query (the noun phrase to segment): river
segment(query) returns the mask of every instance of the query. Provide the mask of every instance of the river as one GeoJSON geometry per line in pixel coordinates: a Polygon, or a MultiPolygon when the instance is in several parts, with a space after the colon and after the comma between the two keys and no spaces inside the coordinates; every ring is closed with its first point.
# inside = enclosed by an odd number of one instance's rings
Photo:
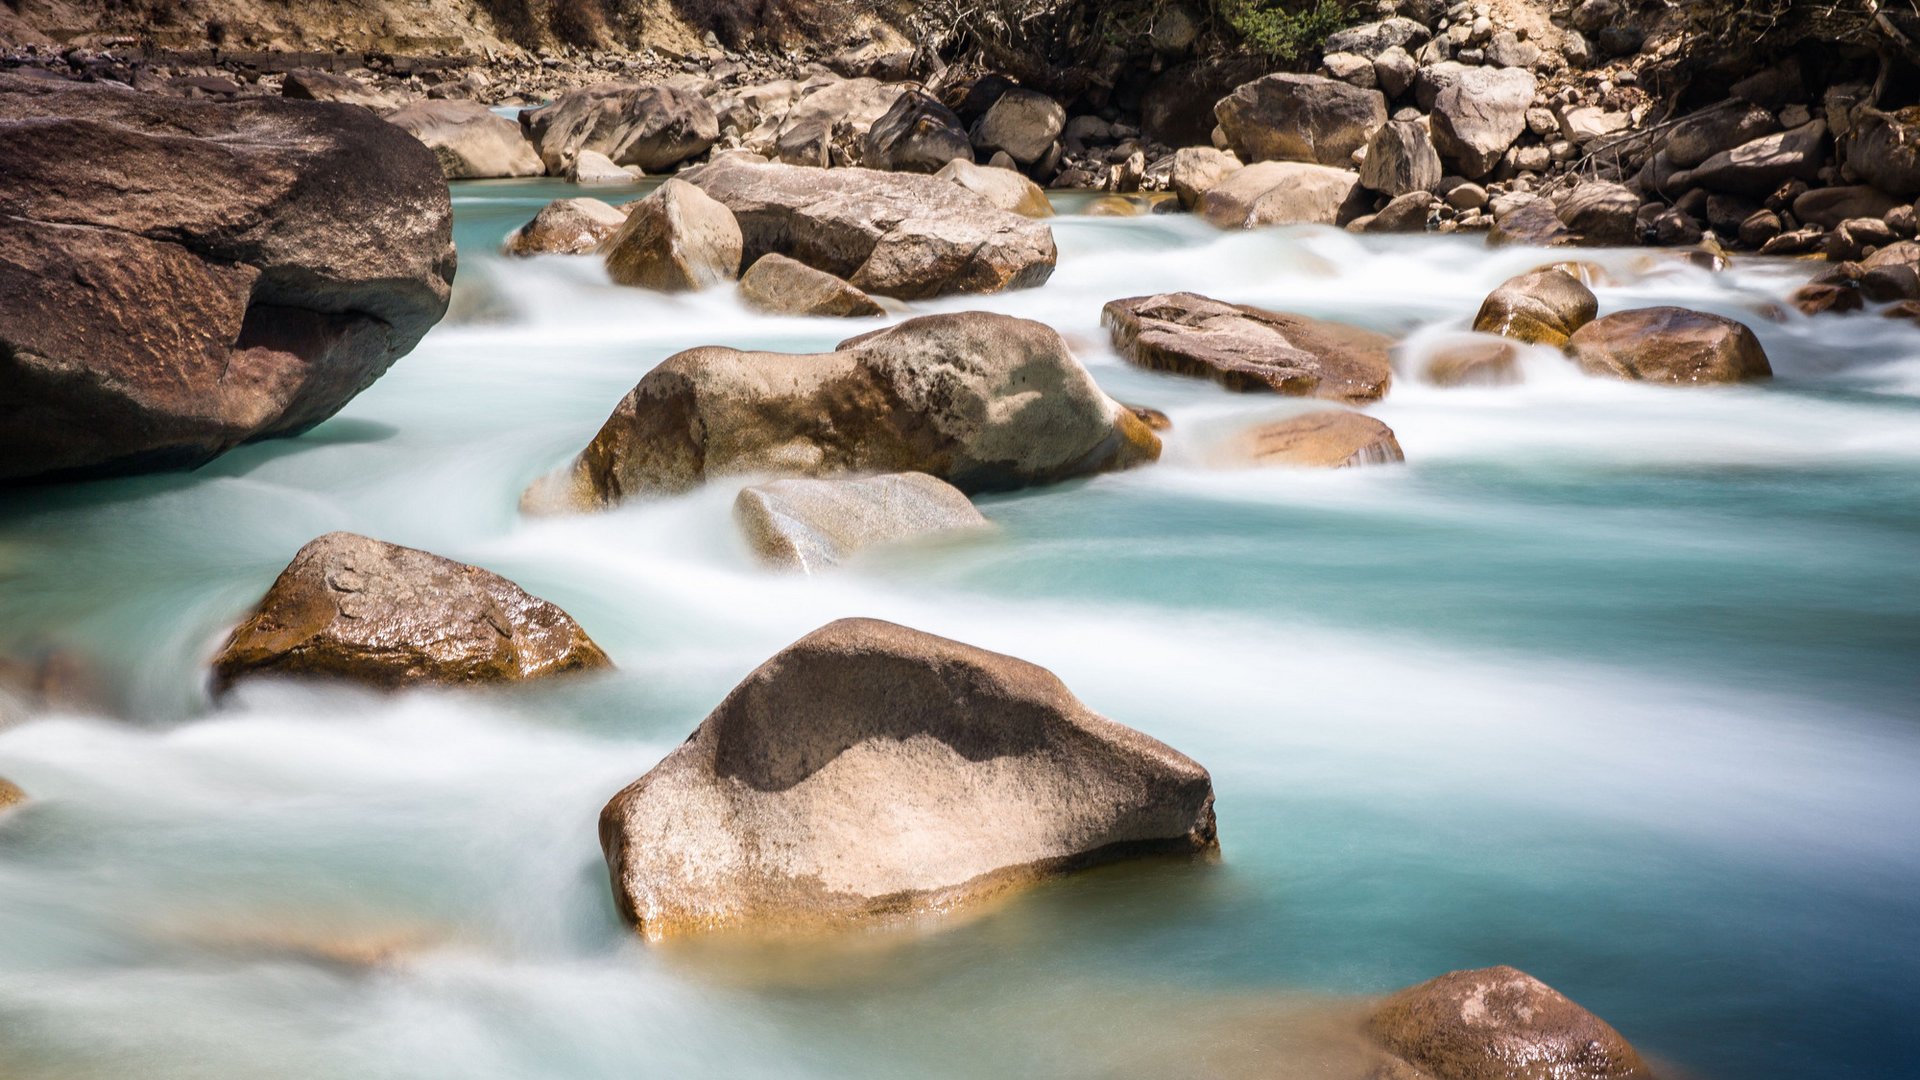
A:
{"type": "Polygon", "coordinates": [[[651,364],[690,345],[825,349],[864,324],[749,314],[727,290],[674,298],[610,285],[594,259],[503,260],[498,241],[567,184],[499,181],[455,185],[460,274],[455,314],[343,412],[303,438],[246,446],[197,471],[0,493],[0,652],[64,649],[96,671],[103,705],[41,712],[0,732],[0,770],[34,798],[0,820],[0,1072],[13,1080],[144,1078],[1084,1077],[1311,1076],[1315,1017],[1454,968],[1512,963],[1590,1007],[1677,1074],[1732,1080],[1913,1076],[1920,962],[1920,332],[1873,316],[1764,318],[1812,268],[1750,259],[1716,274],[1655,251],[1602,251],[1601,311],[1670,302],[1741,318],[1759,333],[1777,372],[1772,383],[1688,391],[1591,379],[1542,351],[1519,386],[1438,389],[1403,372],[1375,414],[1398,433],[1406,465],[1330,472],[1219,469],[1209,444],[1310,404],[1127,367],[1097,325],[1105,300],[1174,288],[1359,323],[1419,340],[1462,326],[1500,280],[1558,256],[1455,238],[1363,237],[1318,227],[1222,234],[1185,215],[1055,218],[1060,269],[1042,290],[911,304],[912,313],[981,307],[1057,327],[1112,396],[1169,413],[1168,453],[1156,467],[978,500],[996,531],[876,552],[812,578],[760,569],[734,530],[729,486],[592,516],[523,519],[518,492],[576,451],[651,364]],[[680,741],[740,676],[807,630],[849,614],[886,618],[1045,664],[1095,709],[1166,741],[1212,769],[1223,851],[1217,863],[1115,867],[1063,879],[951,924],[786,948],[643,946],[617,921],[594,829],[600,805],[680,741]],[[620,665],[617,674],[506,691],[375,696],[345,688],[257,683],[212,706],[204,667],[226,631],[307,539],[341,528],[492,568],[571,612],[620,665]]]}

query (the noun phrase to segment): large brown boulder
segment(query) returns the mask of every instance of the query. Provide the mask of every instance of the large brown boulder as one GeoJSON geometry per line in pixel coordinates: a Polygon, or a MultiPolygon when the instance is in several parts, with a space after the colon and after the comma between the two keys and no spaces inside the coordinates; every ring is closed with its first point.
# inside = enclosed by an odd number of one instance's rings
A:
{"type": "Polygon", "coordinates": [[[1474,67],[1457,71],[1434,99],[1431,118],[1432,138],[1441,157],[1467,178],[1477,179],[1490,174],[1514,141],[1527,128],[1526,113],[1537,91],[1537,81],[1531,73],[1519,68],[1474,67]]]}
{"type": "Polygon", "coordinates": [[[1920,107],[1911,106],[1892,112],[1863,107],[1854,111],[1846,139],[1846,162],[1859,176],[1874,187],[1891,195],[1909,200],[1920,193],[1920,107]]]}
{"type": "Polygon", "coordinates": [[[1183,292],[1114,300],[1102,312],[1117,351],[1129,361],[1147,368],[1210,378],[1238,392],[1262,391],[1349,401],[1371,401],[1384,397],[1391,383],[1390,338],[1358,327],[1219,301],[1197,294],[1183,292]]]}
{"type": "Polygon", "coordinates": [[[1211,147],[1186,147],[1175,152],[1169,168],[1168,185],[1176,194],[1182,206],[1189,210],[1195,209],[1202,196],[1230,175],[1243,167],[1242,163],[1230,153],[1211,147]]]}
{"type": "Polygon", "coordinates": [[[448,189],[432,153],[407,134],[358,106],[270,98],[226,103],[194,102],[60,80],[0,74],[0,482],[196,466],[247,440],[300,433],[330,416],[413,347],[446,310],[455,263],[448,189]]]}
{"type": "Polygon", "coordinates": [[[1687,174],[1690,184],[1716,191],[1762,198],[1772,193],[1791,180],[1815,181],[1828,156],[1828,129],[1824,120],[1817,119],[1799,127],[1761,137],[1715,155],[1687,174]]]}
{"type": "Polygon", "coordinates": [[[963,160],[972,164],[973,152],[968,135],[958,116],[936,99],[921,91],[909,89],[899,95],[885,114],[875,121],[865,137],[861,163],[867,167],[884,170],[937,173],[953,160],[963,160]]]}
{"type": "Polygon", "coordinates": [[[719,138],[719,119],[705,99],[690,91],[671,86],[613,83],[575,90],[542,107],[521,113],[520,123],[550,175],[564,175],[581,150],[594,150],[619,165],[637,166],[647,172],[663,172],[707,152],[719,138]]]}
{"type": "Polygon", "coordinates": [[[600,837],[619,910],[648,940],[723,928],[798,931],[936,914],[1023,883],[1097,863],[1152,854],[1195,854],[1217,847],[1211,781],[1205,769],[1162,743],[1091,712],[1051,672],[1023,661],[886,622],[851,618],[824,626],[774,656],[739,684],[678,749],[608,803],[600,818],[600,837]]]}
{"type": "Polygon", "coordinates": [[[1385,99],[1378,91],[1358,88],[1341,81],[1315,75],[1276,73],[1245,83],[1217,102],[1214,112],[1232,150],[1241,161],[1249,164],[1271,160],[1311,162],[1345,168],[1354,154],[1388,121],[1385,99]]]}
{"type": "Polygon", "coordinates": [[[1340,224],[1355,213],[1360,176],[1351,170],[1300,162],[1267,161],[1232,170],[1198,196],[1196,212],[1218,228],[1249,228],[1293,224],[1340,224]]]}
{"type": "Polygon", "coordinates": [[[742,263],[743,235],[731,212],[696,186],[673,177],[645,198],[628,206],[625,222],[602,247],[609,276],[617,283],[665,291],[694,291],[738,277],[742,263]]]}
{"type": "Polygon", "coordinates": [[[544,207],[527,223],[509,235],[504,245],[505,254],[520,256],[543,254],[591,254],[627,222],[627,211],[592,198],[555,199],[544,207]]]}
{"type": "Polygon", "coordinates": [[[215,692],[223,692],[241,678],[263,675],[343,678],[385,689],[424,684],[473,684],[515,682],[612,665],[604,653],[564,611],[491,572],[425,552],[345,532],[331,532],[308,543],[294,557],[252,614],[236,628],[213,664],[215,692]]]}
{"type": "Polygon", "coordinates": [[[1380,1046],[1417,1071],[1423,1080],[1652,1080],[1652,1071],[1623,1037],[1604,1021],[1538,980],[1514,968],[1504,966],[1450,973],[1389,996],[1367,1019],[1367,1034],[1380,1046]]]}
{"type": "Polygon", "coordinates": [[[1607,181],[1590,180],[1578,184],[1563,192],[1554,200],[1556,213],[1562,223],[1588,243],[1604,245],[1625,245],[1634,243],[1638,237],[1637,215],[1642,201],[1632,190],[1621,184],[1607,181]]]}
{"type": "Polygon", "coordinates": [[[432,150],[446,179],[480,179],[537,176],[547,171],[518,125],[476,102],[450,99],[422,101],[387,114],[384,119],[408,132],[432,150]]]}
{"type": "Polygon", "coordinates": [[[814,476],[864,472],[920,471],[939,477],[970,493],[1039,484],[1131,466],[1158,458],[1159,440],[1131,411],[1106,396],[1053,330],[1039,323],[986,312],[929,315],[844,341],[834,352],[808,355],[697,348],[669,357],[644,376],[573,463],[530,488],[522,504],[532,510],[597,509],[632,497],[681,493],[717,476],[770,472],[814,476]]]}
{"type": "Polygon", "coordinates": [[[908,472],[849,478],[787,478],[745,487],[736,498],[733,513],[757,556],[774,566],[811,572],[836,566],[862,549],[935,533],[985,527],[988,523],[962,491],[926,473],[908,472]]]}
{"type": "Polygon", "coordinates": [[[777,253],[761,256],[740,278],[741,297],[754,308],[775,313],[835,317],[861,317],[882,315],[885,311],[872,298],[841,279],[777,253]]]}
{"type": "Polygon", "coordinates": [[[1664,150],[1671,165],[1679,169],[1693,169],[1716,155],[1778,131],[1779,125],[1772,111],[1749,102],[1731,99],[1723,105],[1703,111],[1680,122],[1667,134],[1664,150]]]}
{"type": "Polygon", "coordinates": [[[1568,352],[1588,373],[1630,380],[1685,385],[1728,383],[1771,376],[1767,355],[1750,328],[1720,316],[1674,307],[1654,307],[1618,312],[1589,322],[1569,337],[1568,352]]]}
{"type": "Polygon", "coordinates": [[[1474,331],[1500,335],[1529,343],[1563,347],[1573,333],[1593,319],[1598,314],[1598,300],[1594,293],[1575,276],[1557,267],[1543,267],[1515,277],[1503,283],[1486,297],[1473,322],[1474,331]]]}
{"type": "Polygon", "coordinates": [[[1039,285],[1051,275],[1058,256],[1051,231],[1044,223],[1001,209],[959,185],[933,176],[882,172],[860,168],[820,169],[745,161],[730,157],[680,174],[733,212],[743,233],[747,265],[768,252],[778,252],[845,279],[865,291],[909,300],[954,293],[990,292],[1039,285]]]}
{"type": "Polygon", "coordinates": [[[1232,463],[1318,468],[1340,468],[1404,462],[1404,454],[1392,430],[1384,423],[1365,414],[1344,409],[1320,409],[1279,421],[1263,424],[1240,434],[1229,444],[1228,455],[1232,463]]]}

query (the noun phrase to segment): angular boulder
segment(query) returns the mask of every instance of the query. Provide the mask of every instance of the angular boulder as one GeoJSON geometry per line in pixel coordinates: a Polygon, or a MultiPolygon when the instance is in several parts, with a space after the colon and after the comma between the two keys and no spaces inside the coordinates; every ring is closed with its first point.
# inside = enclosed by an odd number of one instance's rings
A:
{"type": "Polygon", "coordinates": [[[1473,322],[1474,331],[1502,336],[1528,343],[1562,347],[1576,331],[1594,319],[1599,311],[1597,297],[1582,281],[1559,267],[1544,267],[1511,278],[1487,295],[1473,322]]]}
{"type": "Polygon", "coordinates": [[[822,167],[853,164],[870,128],[891,109],[904,88],[868,78],[832,80],[808,88],[777,123],[772,149],[779,162],[795,165],[822,167]]]}
{"type": "Polygon", "coordinates": [[[1730,383],[1772,376],[1767,355],[1751,330],[1741,323],[1715,315],[1674,307],[1654,307],[1617,312],[1590,322],[1575,332],[1566,345],[1571,356],[1589,373],[1628,380],[1684,385],[1730,383]]]}
{"type": "Polygon", "coordinates": [[[1409,52],[1415,51],[1432,37],[1426,26],[1410,18],[1397,16],[1387,19],[1355,26],[1329,34],[1321,48],[1326,53],[1354,53],[1371,59],[1376,58],[1390,49],[1399,48],[1409,52]]]}
{"type": "Polygon", "coordinates": [[[1051,275],[1058,256],[1050,229],[1043,223],[1000,209],[957,184],[932,176],[849,168],[818,170],[779,164],[758,164],[727,158],[680,174],[733,212],[743,233],[746,263],[775,251],[847,280],[865,292],[916,300],[951,293],[974,293],[1040,285],[1051,275]]]}
{"type": "Polygon", "coordinates": [[[968,135],[958,116],[936,99],[918,90],[909,89],[900,94],[885,114],[875,121],[866,134],[860,162],[866,167],[890,171],[937,173],[955,159],[972,163],[973,151],[968,135]]]}
{"type": "Polygon", "coordinates": [[[593,198],[555,199],[536,214],[533,219],[509,235],[504,245],[504,252],[509,255],[526,256],[541,254],[592,254],[627,222],[627,213],[623,209],[593,198]]]}
{"type": "Polygon", "coordinates": [[[1210,777],[1198,764],[1152,738],[1094,714],[1045,668],[887,622],[851,619],[828,624],[775,655],[738,685],[677,750],[606,804],[599,833],[618,908],[647,940],[728,928],[799,932],[935,914],[1042,877],[1124,857],[1205,852],[1217,846],[1210,777]]]}
{"type": "Polygon", "coordinates": [[[1587,181],[1576,185],[1555,198],[1555,209],[1560,221],[1590,244],[1623,245],[1634,243],[1639,233],[1636,217],[1641,205],[1640,197],[1624,185],[1605,181],[1587,181]]]}
{"type": "Polygon", "coordinates": [[[60,80],[0,74],[0,482],[196,466],[245,441],[301,433],[330,416],[413,347],[446,311],[455,264],[448,190],[433,154],[405,132],[354,106],[263,98],[230,103],[188,101],[60,80]]]}
{"type": "Polygon", "coordinates": [[[408,132],[432,150],[446,179],[480,179],[537,176],[547,171],[518,125],[476,102],[450,99],[419,102],[386,114],[386,121],[408,132]]]}
{"type": "Polygon", "coordinates": [[[1201,197],[1228,176],[1242,168],[1242,163],[1230,153],[1211,147],[1186,147],[1175,152],[1169,170],[1168,182],[1183,207],[1191,211],[1197,206],[1201,197]]]}
{"type": "Polygon", "coordinates": [[[1031,218],[1053,217],[1054,211],[1043,190],[1026,176],[1012,170],[978,165],[969,159],[956,158],[945,165],[934,175],[953,182],[980,196],[997,208],[1031,218]]]}
{"type": "Polygon", "coordinates": [[[1434,98],[1431,118],[1432,138],[1442,159],[1454,165],[1460,174],[1472,180],[1487,176],[1526,127],[1526,111],[1532,104],[1538,84],[1532,73],[1518,68],[1465,68],[1453,74],[1449,83],[1434,98]]]}
{"type": "Polygon", "coordinates": [[[734,516],[756,554],[770,565],[811,572],[836,566],[862,549],[938,532],[986,527],[988,522],[959,489],[925,473],[907,472],[841,479],[788,478],[742,488],[734,504],[734,516]]]}
{"type": "Polygon", "coordinates": [[[813,355],[745,352],[719,347],[696,348],[671,356],[650,371],[623,400],[586,449],[568,466],[530,488],[522,502],[530,510],[593,510],[630,498],[683,492],[717,476],[763,473],[810,476],[897,471],[924,471],[971,493],[1046,483],[1140,464],[1158,458],[1159,440],[1133,413],[1104,394],[1054,330],[1035,322],[982,311],[924,316],[845,341],[833,352],[813,355]]]}
{"type": "Polygon", "coordinates": [[[1413,192],[1428,192],[1438,185],[1442,177],[1441,161],[1424,124],[1414,121],[1393,121],[1381,127],[1369,141],[1365,158],[1359,171],[1359,182],[1364,187],[1395,198],[1413,192]]]}
{"type": "Polygon", "coordinates": [[[1628,1042],[1611,1026],[1542,982],[1512,967],[1500,967],[1453,972],[1394,994],[1377,1007],[1365,1023],[1368,1036],[1427,1080],[1654,1080],[1652,1071],[1628,1042]]]}
{"type": "Polygon", "coordinates": [[[1352,211],[1360,179],[1355,171],[1301,162],[1266,161],[1246,166],[1229,173],[1198,197],[1197,212],[1215,227],[1231,229],[1293,224],[1338,224],[1352,211]]]}
{"type": "Polygon", "coordinates": [[[1354,220],[1347,225],[1348,230],[1372,233],[1408,233],[1425,231],[1430,215],[1439,202],[1437,197],[1425,190],[1414,190],[1394,198],[1376,214],[1354,220]]]}
{"type": "Polygon", "coordinates": [[[242,678],[264,675],[341,678],[388,690],[422,684],[454,685],[515,682],[612,666],[605,654],[564,611],[491,572],[425,552],[346,532],[331,532],[308,543],[294,557],[250,616],[235,629],[213,664],[214,688],[221,694],[242,678]]]}
{"type": "Polygon", "coordinates": [[[1734,99],[1721,106],[1703,111],[1680,122],[1669,133],[1663,146],[1670,165],[1678,169],[1693,169],[1716,155],[1781,130],[1772,111],[1754,104],[1734,99]]]}
{"type": "Polygon", "coordinates": [[[1385,99],[1377,90],[1362,89],[1328,77],[1277,72],[1244,84],[1215,104],[1215,115],[1230,147],[1240,161],[1250,164],[1269,160],[1309,162],[1338,167],[1348,166],[1354,153],[1388,120],[1385,99]]]}
{"type": "Polygon", "coordinates": [[[1890,195],[1909,200],[1920,193],[1920,107],[1909,107],[1892,112],[1865,107],[1854,110],[1846,139],[1846,163],[1868,184],[1890,195]]]}
{"type": "Polygon", "coordinates": [[[1234,392],[1267,392],[1350,401],[1373,401],[1385,396],[1391,384],[1390,338],[1358,327],[1219,301],[1197,294],[1183,292],[1114,300],[1103,307],[1103,318],[1117,351],[1130,362],[1149,369],[1210,378],[1234,392]]]}
{"type": "Polygon", "coordinates": [[[981,117],[972,134],[972,145],[983,156],[1003,151],[1021,165],[1031,165],[1044,157],[1062,132],[1066,118],[1064,108],[1048,95],[1022,87],[1015,87],[1004,92],[981,117]]]}
{"type": "Polygon", "coordinates": [[[1392,430],[1385,423],[1364,414],[1344,409],[1321,409],[1280,421],[1262,424],[1237,436],[1229,450],[1233,462],[1266,466],[1283,466],[1313,468],[1340,468],[1404,462],[1405,456],[1392,430]]]}
{"type": "Polygon", "coordinates": [[[624,223],[603,246],[606,269],[616,283],[672,292],[697,290],[737,278],[742,264],[743,234],[731,211],[691,183],[673,177],[645,198],[629,205],[624,223]]]}
{"type": "Polygon", "coordinates": [[[1791,180],[1815,181],[1827,159],[1828,130],[1825,121],[1816,119],[1798,127],[1759,138],[1715,155],[1687,174],[1692,185],[1710,190],[1763,198],[1791,180]]]}
{"type": "Polygon", "coordinates": [[[664,172],[709,150],[719,138],[719,119],[704,97],[673,86],[612,83],[571,91],[545,106],[521,113],[521,125],[550,175],[564,175],[582,150],[599,152],[619,166],[636,166],[648,173],[664,172]]]}
{"type": "Polygon", "coordinates": [[[883,315],[885,310],[870,297],[843,280],[777,253],[770,253],[757,260],[740,278],[741,296],[753,307],[773,313],[836,317],[858,317],[883,315]]]}

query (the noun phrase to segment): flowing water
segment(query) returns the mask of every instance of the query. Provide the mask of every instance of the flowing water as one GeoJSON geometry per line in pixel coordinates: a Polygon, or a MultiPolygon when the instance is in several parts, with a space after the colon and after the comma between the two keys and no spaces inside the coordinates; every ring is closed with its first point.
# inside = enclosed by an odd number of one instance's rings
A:
{"type": "Polygon", "coordinates": [[[1920,444],[1920,332],[1870,315],[1770,322],[1761,313],[1808,274],[1804,266],[1750,262],[1716,275],[1655,253],[1604,252],[1603,310],[1670,301],[1743,318],[1759,332],[1779,376],[1769,384],[1689,392],[1584,378],[1553,354],[1529,355],[1523,386],[1441,390],[1404,376],[1374,412],[1399,434],[1406,466],[1318,473],[1215,468],[1209,446],[1241,427],[1311,406],[1126,367],[1098,330],[1104,300],[1172,288],[1358,322],[1421,340],[1464,326],[1489,288],[1549,256],[1442,238],[1360,238],[1321,228],[1221,235],[1184,216],[1057,218],[1060,270],[1043,290],[911,305],[913,313],[984,306],[1058,327],[1110,393],[1173,417],[1167,456],[1157,467],[979,500],[995,532],[880,551],[813,578],[760,570],[734,531],[728,486],[588,517],[522,519],[517,493],[579,448],[652,363],[694,344],[818,350],[862,326],[748,314],[728,291],[676,298],[610,286],[592,258],[506,262],[492,250],[564,184],[464,183],[454,193],[462,261],[456,313],[372,388],[309,436],[243,448],[198,471],[0,495],[0,653],[60,649],[93,671],[100,707],[42,710],[0,733],[0,770],[34,797],[0,821],[0,1075],[22,1078],[1000,1077],[1306,1076],[1325,1064],[1312,1017],[1451,969],[1507,962],[1545,978],[1680,1073],[1704,1078],[1910,1077],[1920,1070],[1920,444]],[[1189,752],[1213,771],[1224,854],[1216,863],[1123,866],[1063,879],[951,925],[786,948],[645,948],[617,922],[594,824],[605,798],[646,770],[758,661],[825,621],[850,614],[883,617],[1046,664],[1094,708],[1189,752]],[[342,688],[256,684],[213,707],[203,668],[225,631],[307,539],[340,528],[486,565],[569,610],[620,664],[616,675],[500,692],[375,696],[342,688]]]}

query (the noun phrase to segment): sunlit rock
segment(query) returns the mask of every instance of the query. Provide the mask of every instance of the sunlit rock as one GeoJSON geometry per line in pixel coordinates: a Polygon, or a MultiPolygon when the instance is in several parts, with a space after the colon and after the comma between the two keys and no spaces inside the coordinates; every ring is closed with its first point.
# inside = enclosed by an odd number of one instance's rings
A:
{"type": "Polygon", "coordinates": [[[1211,378],[1233,391],[1261,391],[1353,401],[1373,401],[1385,395],[1391,383],[1390,337],[1341,323],[1222,302],[1193,293],[1170,293],[1112,301],[1104,307],[1103,318],[1118,353],[1141,367],[1211,378]]]}
{"type": "Polygon", "coordinates": [[[214,688],[221,693],[241,679],[264,675],[340,678],[391,690],[417,684],[475,684],[515,682],[611,666],[605,654],[564,611],[491,572],[425,552],[345,532],[331,532],[308,543],[295,556],[251,614],[234,631],[213,664],[214,688]]]}
{"type": "Polygon", "coordinates": [[[980,196],[996,207],[1031,218],[1053,217],[1054,211],[1043,190],[1029,178],[1015,171],[978,165],[968,159],[956,159],[949,162],[936,173],[938,177],[949,180],[980,196]]]}
{"type": "Polygon", "coordinates": [[[1344,166],[1388,119],[1385,98],[1376,90],[1358,88],[1338,80],[1315,75],[1276,73],[1243,84],[1215,104],[1215,115],[1237,159],[1250,164],[1267,161],[1309,162],[1329,166],[1344,166]]]}
{"type": "Polygon", "coordinates": [[[742,232],[731,211],[695,186],[674,177],[646,197],[628,206],[623,225],[601,246],[608,274],[616,283],[672,292],[697,290],[737,278],[742,264],[742,232]]]}
{"type": "Polygon", "coordinates": [[[385,115],[386,121],[405,130],[432,150],[447,179],[476,179],[539,176],[546,169],[518,125],[474,101],[446,99],[418,102],[385,115]]]}
{"type": "Polygon", "coordinates": [[[1354,205],[1360,178],[1356,171],[1302,162],[1266,161],[1230,171],[1198,197],[1197,213],[1219,228],[1248,228],[1292,224],[1340,224],[1344,216],[1357,216],[1354,205]]]}
{"type": "Polygon", "coordinates": [[[1321,409],[1255,427],[1232,438],[1221,456],[1227,464],[1321,468],[1339,468],[1404,462],[1406,458],[1393,432],[1385,423],[1359,412],[1343,409],[1321,409]]]}
{"type": "Polygon", "coordinates": [[[1611,1026],[1540,981],[1516,969],[1505,966],[1450,973],[1390,996],[1367,1020],[1367,1032],[1381,1047],[1414,1069],[1419,1080],[1652,1080],[1653,1073],[1632,1046],[1611,1026]]]}
{"type": "Polygon", "coordinates": [[[737,686],[682,746],[605,806],[599,832],[619,910],[648,939],[737,926],[779,930],[823,929],[948,911],[1022,883],[1100,862],[1152,854],[1201,852],[1217,846],[1210,777],[1201,766],[1148,736],[1094,714],[1048,671],[1026,662],[893,624],[852,618],[827,625],[774,656],[737,686]]]}
{"type": "Polygon", "coordinates": [[[883,315],[885,310],[865,293],[836,277],[776,253],[768,253],[755,262],[740,279],[741,297],[754,308],[775,313],[835,317],[860,317],[883,315]]]}
{"type": "Polygon", "coordinates": [[[865,548],[938,532],[984,527],[988,523],[962,491],[926,473],[911,472],[848,478],[790,478],[749,486],[741,490],[734,505],[734,516],[758,557],[771,565],[810,572],[832,567],[865,548]]]}
{"type": "Polygon", "coordinates": [[[636,166],[649,173],[660,173],[707,152],[719,138],[719,121],[710,105],[696,93],[670,86],[608,83],[569,92],[547,105],[521,114],[521,126],[550,175],[563,176],[582,150],[591,150],[604,155],[618,166],[636,166]]]}
{"type": "Polygon", "coordinates": [[[1566,345],[1570,354],[1588,373],[1629,380],[1684,385],[1727,383],[1771,377],[1770,363],[1757,338],[1747,326],[1721,316],[1675,307],[1652,307],[1619,312],[1591,321],[1573,334],[1566,345]]]}
{"type": "Polygon", "coordinates": [[[627,222],[626,210],[592,198],[556,199],[540,210],[533,219],[509,235],[504,245],[504,252],[509,255],[522,256],[541,254],[591,254],[627,222]]]}
{"type": "Polygon", "coordinates": [[[1598,314],[1598,300],[1594,293],[1575,276],[1556,266],[1533,270],[1505,281],[1486,297],[1474,320],[1473,327],[1476,331],[1508,337],[1527,343],[1563,346],[1574,332],[1592,320],[1598,314]]]}

